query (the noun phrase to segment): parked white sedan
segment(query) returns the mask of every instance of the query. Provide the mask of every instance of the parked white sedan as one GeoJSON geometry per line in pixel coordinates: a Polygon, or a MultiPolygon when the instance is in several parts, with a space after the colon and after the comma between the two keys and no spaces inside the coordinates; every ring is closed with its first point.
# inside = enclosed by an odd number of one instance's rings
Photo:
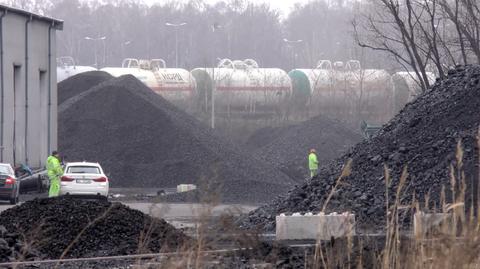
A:
{"type": "Polygon", "coordinates": [[[104,198],[108,197],[109,187],[109,180],[103,171],[102,167],[98,163],[82,162],[73,162],[71,163],[67,163],[65,169],[64,174],[61,179],[60,195],[95,195],[104,198]]]}

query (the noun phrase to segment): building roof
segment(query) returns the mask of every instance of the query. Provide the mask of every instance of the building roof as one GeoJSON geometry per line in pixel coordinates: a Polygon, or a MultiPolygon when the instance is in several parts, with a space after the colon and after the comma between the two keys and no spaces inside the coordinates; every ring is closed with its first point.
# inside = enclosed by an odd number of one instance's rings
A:
{"type": "Polygon", "coordinates": [[[53,18],[37,14],[24,10],[4,5],[0,4],[0,10],[3,14],[7,13],[12,13],[27,17],[30,17],[35,20],[43,21],[49,23],[51,23],[53,27],[54,28],[58,30],[63,30],[63,21],[58,19],[53,18]]]}

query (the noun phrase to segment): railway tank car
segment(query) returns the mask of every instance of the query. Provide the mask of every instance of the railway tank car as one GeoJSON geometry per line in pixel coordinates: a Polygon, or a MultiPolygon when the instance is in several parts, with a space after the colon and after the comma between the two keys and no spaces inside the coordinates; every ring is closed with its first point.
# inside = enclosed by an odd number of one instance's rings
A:
{"type": "Polygon", "coordinates": [[[191,72],[197,82],[198,100],[200,105],[205,111],[209,111],[213,94],[216,110],[218,114],[226,113],[230,116],[233,114],[253,114],[260,115],[266,113],[280,113],[286,106],[291,96],[292,90],[290,78],[286,72],[280,69],[274,68],[259,68],[258,63],[251,59],[233,61],[228,59],[222,59],[216,68],[195,68],[191,72]]]}
{"type": "Polygon", "coordinates": [[[57,61],[57,83],[77,74],[92,71],[96,71],[97,69],[93,67],[89,66],[82,66],[76,65],[74,60],[72,57],[68,56],[64,56],[56,59],[57,61]]]}
{"type": "Polygon", "coordinates": [[[353,122],[364,120],[377,123],[382,123],[386,121],[393,115],[394,111],[392,107],[394,98],[391,77],[387,71],[380,69],[362,69],[358,61],[351,60],[346,63],[340,62],[331,63],[329,60],[320,60],[315,69],[294,69],[288,73],[292,81],[294,98],[293,103],[297,106],[303,106],[307,108],[309,113],[326,115],[330,117],[353,122]]]}
{"type": "Polygon", "coordinates": [[[100,70],[107,72],[113,76],[117,77],[122,75],[131,74],[141,81],[147,86],[167,100],[187,110],[192,108],[196,99],[196,85],[195,80],[188,70],[177,68],[167,68],[165,61],[161,59],[141,60],[131,58],[123,59],[122,67],[109,67],[103,68],[100,70]]]}
{"type": "MultiPolygon", "coordinates": [[[[392,75],[392,82],[394,87],[395,97],[395,109],[398,113],[407,103],[415,99],[422,92],[422,88],[419,82],[415,73],[410,71],[405,71],[401,72],[398,72],[392,75]]],[[[426,74],[431,85],[435,82],[436,76],[433,72],[427,72],[426,74]]]]}

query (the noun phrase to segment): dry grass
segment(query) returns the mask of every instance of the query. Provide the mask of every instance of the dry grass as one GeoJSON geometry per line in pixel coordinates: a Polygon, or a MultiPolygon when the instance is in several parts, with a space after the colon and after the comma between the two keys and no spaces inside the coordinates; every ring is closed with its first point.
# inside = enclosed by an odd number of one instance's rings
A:
{"type": "MultiPolygon", "coordinates": [[[[401,201],[408,181],[408,168],[404,167],[394,193],[390,193],[392,181],[389,168],[384,165],[386,221],[384,248],[373,252],[375,256],[370,256],[363,252],[363,246],[370,244],[369,240],[352,242],[352,236],[347,236],[342,245],[335,247],[328,243],[317,241],[314,254],[310,262],[305,262],[307,268],[377,268],[381,269],[422,268],[454,268],[463,269],[480,268],[480,208],[478,201],[474,201],[473,196],[467,197],[467,180],[463,165],[464,152],[461,141],[457,141],[455,161],[450,167],[450,180],[448,188],[443,187],[441,195],[440,204],[432,206],[430,195],[426,195],[423,202],[414,198],[411,204],[403,205],[401,201]],[[417,218],[415,233],[401,232],[402,225],[401,210],[412,209],[412,220],[417,218]],[[466,201],[471,201],[468,207],[466,201]],[[424,211],[427,216],[421,215],[424,211]],[[432,221],[438,217],[438,221],[432,221]]],[[[343,171],[329,197],[331,196],[341,182],[344,173],[343,171]]],[[[480,148],[480,132],[477,138],[478,148],[480,148]]],[[[473,190],[469,193],[480,193],[480,190],[473,190]]],[[[330,198],[326,198],[327,204],[330,198]]]]}

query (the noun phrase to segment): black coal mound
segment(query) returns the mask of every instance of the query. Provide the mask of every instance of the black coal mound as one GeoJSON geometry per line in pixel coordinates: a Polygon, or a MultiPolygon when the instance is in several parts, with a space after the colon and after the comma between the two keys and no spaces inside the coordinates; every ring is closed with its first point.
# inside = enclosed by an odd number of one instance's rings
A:
{"type": "Polygon", "coordinates": [[[0,214],[0,225],[4,226],[9,230],[13,230],[24,235],[26,242],[33,242],[33,247],[39,251],[46,258],[59,258],[65,250],[65,258],[122,255],[163,251],[175,251],[190,242],[189,238],[163,220],[152,218],[137,210],[131,209],[119,203],[112,203],[105,201],[95,201],[83,200],[66,197],[35,199],[9,209],[0,214]]]}
{"type": "Polygon", "coordinates": [[[59,147],[62,153],[67,156],[69,161],[98,161],[110,175],[112,185],[124,187],[175,187],[181,183],[196,184],[199,188],[208,189],[206,196],[215,191],[221,192],[221,200],[225,202],[266,202],[289,189],[293,183],[289,177],[269,165],[250,156],[241,149],[217,135],[190,115],[181,111],[145,86],[133,76],[124,76],[119,78],[115,78],[94,87],[62,104],[59,108],[59,147]]]}
{"type": "Polygon", "coordinates": [[[16,232],[9,232],[4,226],[0,226],[0,263],[7,262],[18,261],[33,260],[37,259],[41,257],[40,253],[26,243],[24,239],[20,233],[16,232]]]}
{"type": "Polygon", "coordinates": [[[253,151],[256,156],[279,167],[285,173],[295,180],[302,181],[308,177],[308,171],[307,160],[309,150],[313,148],[317,150],[318,159],[320,164],[324,164],[340,156],[347,151],[350,147],[358,142],[362,139],[361,135],[353,131],[340,122],[320,116],[318,116],[302,123],[283,127],[273,128],[269,127],[260,130],[253,134],[247,143],[251,148],[256,147],[253,151]]]}
{"type": "Polygon", "coordinates": [[[84,92],[94,86],[113,78],[110,74],[102,71],[90,71],[75,75],[64,80],[58,83],[58,104],[60,104],[72,97],[84,92]]]}
{"type": "MultiPolygon", "coordinates": [[[[389,191],[390,195],[397,189],[402,170],[406,166],[409,174],[400,199],[402,205],[411,205],[414,195],[419,201],[424,201],[425,196],[430,195],[430,209],[439,204],[442,186],[445,186],[447,198],[452,194],[450,190],[450,165],[455,163],[456,144],[461,139],[463,146],[463,167],[466,177],[468,199],[473,198],[475,204],[477,199],[478,159],[477,135],[480,119],[480,66],[467,66],[451,70],[447,79],[438,82],[429,90],[407,106],[383,128],[377,136],[370,140],[360,143],[340,158],[322,167],[318,176],[309,184],[304,184],[292,190],[284,197],[280,197],[270,204],[251,212],[247,218],[243,220],[243,227],[250,227],[258,226],[270,230],[274,229],[275,215],[280,213],[316,211],[321,210],[327,197],[347,160],[353,159],[352,173],[334,194],[327,208],[328,211],[353,211],[357,216],[357,222],[365,228],[383,228],[385,223],[385,189],[384,164],[389,168],[392,179],[389,191]]],[[[407,222],[412,213],[407,210],[405,214],[407,222]]],[[[466,204],[471,204],[471,200],[467,200],[466,204]]]]}
{"type": "Polygon", "coordinates": [[[275,127],[269,126],[261,128],[257,130],[250,135],[245,143],[245,147],[250,151],[254,151],[271,143],[276,139],[280,137],[290,129],[293,125],[288,125],[284,126],[279,126],[275,127]]]}
{"type": "Polygon", "coordinates": [[[92,201],[76,199],[65,197],[32,200],[7,210],[0,214],[0,225],[4,226],[11,231],[16,231],[25,236],[25,242],[33,242],[32,247],[37,250],[46,258],[59,258],[65,250],[65,256],[70,258],[81,257],[109,256],[142,253],[175,251],[189,244],[191,240],[185,235],[163,220],[152,218],[139,211],[131,209],[119,203],[112,203],[105,201],[92,201]]]}

